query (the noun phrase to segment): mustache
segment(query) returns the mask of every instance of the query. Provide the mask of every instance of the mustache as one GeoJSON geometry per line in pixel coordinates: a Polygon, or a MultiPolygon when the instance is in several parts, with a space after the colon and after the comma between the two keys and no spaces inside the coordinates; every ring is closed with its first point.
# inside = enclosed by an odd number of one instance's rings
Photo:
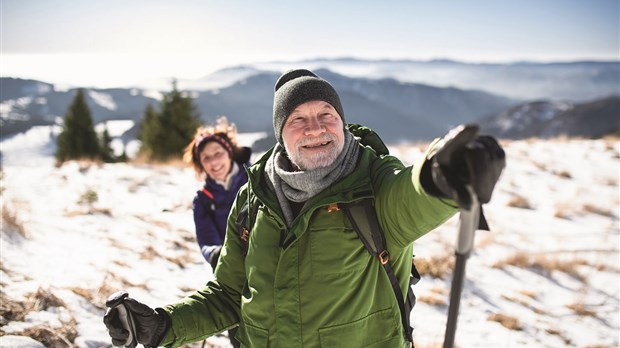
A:
{"type": "Polygon", "coordinates": [[[299,140],[296,144],[296,146],[300,147],[301,146],[307,146],[305,145],[320,143],[332,141],[336,141],[337,139],[335,135],[327,133],[326,133],[317,137],[307,138],[303,138],[299,140]]]}

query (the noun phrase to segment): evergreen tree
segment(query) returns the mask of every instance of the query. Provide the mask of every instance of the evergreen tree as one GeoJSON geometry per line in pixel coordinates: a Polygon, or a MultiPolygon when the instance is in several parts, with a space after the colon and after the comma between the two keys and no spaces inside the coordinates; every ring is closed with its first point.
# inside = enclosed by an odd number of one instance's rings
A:
{"type": "Polygon", "coordinates": [[[143,143],[139,151],[149,158],[155,158],[157,153],[161,153],[161,143],[160,139],[163,133],[159,116],[151,104],[146,105],[144,117],[141,122],[140,133],[138,138],[143,143]]]}
{"type": "Polygon", "coordinates": [[[106,122],[101,138],[100,151],[100,156],[103,161],[108,163],[115,162],[116,158],[115,157],[114,152],[111,146],[112,138],[109,133],[106,122]]]}
{"type": "Polygon", "coordinates": [[[163,99],[160,106],[161,112],[157,113],[149,104],[145,111],[145,116],[141,124],[142,126],[140,138],[142,141],[142,146],[141,151],[151,159],[164,160],[181,156],[184,148],[191,140],[197,127],[199,126],[199,115],[191,97],[185,95],[177,89],[176,81],[172,82],[172,91],[166,94],[163,99]]]}
{"type": "Polygon", "coordinates": [[[85,99],[83,89],[78,89],[76,94],[64,117],[63,129],[57,139],[57,144],[56,159],[61,163],[68,160],[86,158],[92,159],[99,158],[100,154],[98,138],[95,131],[90,110],[85,99]]]}

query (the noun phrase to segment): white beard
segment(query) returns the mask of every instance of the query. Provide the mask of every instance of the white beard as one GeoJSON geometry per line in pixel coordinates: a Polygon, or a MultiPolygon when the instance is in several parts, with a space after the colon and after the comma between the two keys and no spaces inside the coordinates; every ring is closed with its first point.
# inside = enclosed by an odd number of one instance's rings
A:
{"type": "Polygon", "coordinates": [[[285,149],[292,163],[300,169],[304,171],[308,170],[312,170],[329,166],[335,161],[343,149],[344,145],[344,141],[338,142],[338,138],[331,134],[327,133],[315,138],[305,138],[298,141],[294,146],[294,148],[290,148],[285,144],[285,149]],[[322,142],[331,142],[331,143],[325,147],[325,151],[318,153],[307,153],[303,151],[302,147],[307,144],[322,142]]]}

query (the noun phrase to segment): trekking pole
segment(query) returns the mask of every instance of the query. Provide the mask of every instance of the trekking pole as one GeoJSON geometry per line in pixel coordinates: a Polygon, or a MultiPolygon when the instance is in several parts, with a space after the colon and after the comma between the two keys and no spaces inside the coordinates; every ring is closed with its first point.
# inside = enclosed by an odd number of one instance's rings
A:
{"type": "Polygon", "coordinates": [[[468,210],[462,207],[460,208],[459,227],[459,231],[455,251],[456,260],[451,287],[449,309],[443,348],[452,348],[454,344],[460,301],[464,283],[465,277],[466,262],[472,251],[475,232],[479,223],[480,205],[477,197],[471,186],[467,184],[466,188],[471,198],[471,208],[468,210]]]}
{"type": "Polygon", "coordinates": [[[129,335],[126,341],[123,345],[128,348],[135,348],[137,345],[137,337],[135,329],[135,325],[133,317],[131,312],[125,307],[124,301],[128,296],[127,292],[121,290],[109,296],[106,302],[106,306],[110,308],[116,308],[119,313],[119,318],[124,329],[128,331],[129,335]]]}

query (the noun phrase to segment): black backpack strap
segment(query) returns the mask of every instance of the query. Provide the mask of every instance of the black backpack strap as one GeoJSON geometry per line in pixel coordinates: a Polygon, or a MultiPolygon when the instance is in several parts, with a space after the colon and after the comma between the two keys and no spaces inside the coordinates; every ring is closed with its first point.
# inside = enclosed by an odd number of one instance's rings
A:
{"type": "Polygon", "coordinates": [[[390,256],[387,250],[383,231],[380,226],[376,214],[373,203],[372,198],[365,198],[351,203],[341,204],[341,207],[347,216],[366,248],[372,256],[378,258],[386,273],[389,279],[398,303],[401,314],[401,320],[403,327],[405,339],[413,345],[413,339],[412,337],[413,329],[410,324],[410,313],[415,303],[415,297],[410,286],[409,288],[406,300],[403,294],[396,276],[389,262],[390,256]]]}
{"type": "Polygon", "coordinates": [[[243,255],[246,256],[248,251],[248,246],[249,236],[258,212],[260,206],[260,202],[253,196],[247,198],[244,204],[238,212],[237,216],[235,220],[236,229],[240,239],[243,251],[243,255]]]}

